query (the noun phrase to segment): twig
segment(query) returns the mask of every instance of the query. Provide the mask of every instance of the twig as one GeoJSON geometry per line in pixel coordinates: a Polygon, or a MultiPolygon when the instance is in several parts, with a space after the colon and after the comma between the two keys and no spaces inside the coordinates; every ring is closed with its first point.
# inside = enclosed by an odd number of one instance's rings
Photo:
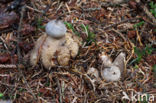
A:
{"type": "Polygon", "coordinates": [[[9,77],[11,75],[5,74],[0,74],[0,77],[9,77]]]}
{"type": "Polygon", "coordinates": [[[85,12],[87,12],[92,11],[101,10],[101,6],[100,8],[86,8],[88,9],[80,8],[85,12]]]}
{"type": "Polygon", "coordinates": [[[126,43],[127,39],[123,36],[123,34],[118,31],[114,29],[111,29],[118,34],[119,34],[119,35],[126,43]]]}
{"type": "Polygon", "coordinates": [[[65,3],[67,9],[70,14],[71,12],[71,11],[67,3],[65,3]]]}
{"type": "MultiPolygon", "coordinates": [[[[16,69],[17,68],[17,65],[13,64],[0,64],[0,69],[16,69]]],[[[20,64],[18,66],[21,70],[22,69],[24,68],[24,65],[20,64]]]]}
{"type": "Polygon", "coordinates": [[[0,69],[3,68],[17,68],[17,66],[13,64],[0,64],[0,69]]]}
{"type": "Polygon", "coordinates": [[[3,43],[5,48],[9,51],[8,47],[9,47],[6,43],[4,39],[3,40],[2,35],[0,38],[2,42],[3,43]]]}
{"type": "Polygon", "coordinates": [[[129,65],[128,63],[134,54],[134,49],[132,49],[136,46],[129,40],[128,40],[131,46],[132,50],[131,49],[131,54],[125,62],[126,65],[129,66],[132,64],[130,63],[129,65]]]}
{"type": "Polygon", "coordinates": [[[59,102],[62,103],[63,103],[62,100],[62,92],[60,82],[59,84],[59,79],[57,79],[57,84],[59,91],[59,102]]]}
{"type": "Polygon", "coordinates": [[[29,10],[35,11],[39,13],[43,13],[44,12],[37,9],[35,9],[29,6],[26,6],[26,8],[31,9],[29,10]]]}
{"type": "Polygon", "coordinates": [[[0,84],[3,85],[10,87],[15,87],[21,89],[26,89],[26,88],[18,86],[16,87],[15,85],[11,85],[6,83],[4,83],[0,81],[0,84]]]}
{"type": "Polygon", "coordinates": [[[76,103],[76,101],[78,97],[74,97],[74,98],[71,103],[76,103]]]}
{"type": "Polygon", "coordinates": [[[81,77],[82,75],[82,77],[86,83],[89,88],[94,90],[95,92],[95,86],[90,77],[86,74],[84,74],[80,72],[75,69],[63,68],[69,72],[74,74],[78,76],[79,77],[81,77]]]}
{"type": "Polygon", "coordinates": [[[22,62],[21,53],[19,45],[20,39],[20,33],[22,26],[23,17],[25,9],[25,5],[22,7],[20,20],[18,29],[17,34],[18,34],[17,37],[17,51],[18,59],[18,63],[17,67],[21,76],[22,76],[24,81],[28,88],[28,89],[33,96],[35,100],[37,99],[35,95],[27,82],[25,77],[24,76],[19,66],[19,64],[23,63],[22,62]]]}
{"type": "Polygon", "coordinates": [[[143,10],[146,15],[151,19],[154,24],[156,24],[156,20],[154,16],[150,13],[146,6],[142,6],[144,7],[141,6],[141,7],[143,10]]]}
{"type": "Polygon", "coordinates": [[[141,35],[142,37],[143,31],[145,31],[145,27],[147,26],[147,23],[145,22],[141,30],[140,36],[141,35]]]}
{"type": "Polygon", "coordinates": [[[13,30],[13,28],[7,28],[9,29],[2,30],[1,29],[0,34],[9,32],[13,30]]]}
{"type": "Polygon", "coordinates": [[[136,30],[137,38],[139,42],[140,46],[144,46],[143,45],[141,41],[141,38],[137,29],[136,30]]]}
{"type": "Polygon", "coordinates": [[[120,24],[127,22],[133,22],[131,21],[136,20],[140,18],[131,18],[133,19],[128,19],[118,22],[114,24],[109,25],[103,28],[104,30],[109,28],[114,27],[120,24]]]}
{"type": "Polygon", "coordinates": [[[56,11],[58,12],[58,10],[62,7],[63,3],[62,1],[56,11]]]}
{"type": "Polygon", "coordinates": [[[72,67],[67,66],[57,66],[57,68],[61,68],[64,69],[70,73],[74,74],[79,77],[82,77],[85,82],[89,88],[94,90],[95,91],[96,87],[95,89],[95,85],[91,79],[87,74],[84,74],[80,72],[75,69],[68,69],[72,67]]]}

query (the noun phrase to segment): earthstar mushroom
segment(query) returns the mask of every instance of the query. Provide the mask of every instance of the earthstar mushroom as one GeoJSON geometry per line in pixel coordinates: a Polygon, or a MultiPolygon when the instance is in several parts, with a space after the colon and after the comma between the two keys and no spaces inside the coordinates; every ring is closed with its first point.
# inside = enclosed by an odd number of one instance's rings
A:
{"type": "Polygon", "coordinates": [[[120,79],[121,75],[124,70],[124,64],[125,58],[125,54],[121,52],[115,59],[113,63],[112,62],[108,56],[104,54],[101,55],[100,58],[103,62],[103,67],[101,71],[101,74],[102,78],[106,80],[107,81],[118,81],[120,79]]]}
{"type": "Polygon", "coordinates": [[[44,67],[48,69],[48,68],[53,67],[59,65],[63,66],[67,66],[69,63],[70,58],[75,58],[78,53],[79,47],[81,44],[81,38],[80,38],[75,35],[71,33],[66,33],[67,29],[65,25],[62,21],[58,20],[53,20],[47,23],[45,30],[46,30],[46,33],[45,33],[40,37],[39,38],[35,44],[35,46],[30,55],[30,63],[35,66],[37,63],[39,58],[40,58],[42,63],[43,63],[44,67]]]}

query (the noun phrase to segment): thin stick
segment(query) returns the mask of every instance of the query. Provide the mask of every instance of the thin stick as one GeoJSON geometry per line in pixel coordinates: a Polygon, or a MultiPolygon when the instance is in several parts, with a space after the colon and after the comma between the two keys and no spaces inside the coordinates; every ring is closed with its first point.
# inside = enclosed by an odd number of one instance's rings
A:
{"type": "Polygon", "coordinates": [[[127,39],[123,36],[123,34],[118,31],[114,29],[111,29],[118,34],[119,34],[119,35],[126,43],[127,39]]]}
{"type": "Polygon", "coordinates": [[[5,41],[2,37],[2,35],[0,38],[2,42],[3,43],[5,48],[9,51],[8,46],[5,41]]]}
{"type": "Polygon", "coordinates": [[[57,79],[57,85],[59,89],[59,102],[62,103],[63,103],[62,100],[62,93],[61,86],[59,82],[59,79],[57,79]]]}
{"type": "Polygon", "coordinates": [[[83,11],[88,12],[92,11],[101,10],[101,7],[97,8],[86,8],[88,9],[81,8],[83,11]]]}
{"type": "Polygon", "coordinates": [[[23,63],[22,62],[21,53],[19,45],[20,37],[20,33],[22,26],[23,17],[25,9],[25,4],[22,8],[20,15],[21,14],[18,30],[17,33],[18,34],[17,37],[17,51],[18,59],[18,63],[17,67],[21,76],[23,77],[24,81],[28,88],[28,89],[36,101],[36,99],[37,99],[35,95],[27,82],[26,79],[23,74],[20,68],[19,64],[23,63]]]}
{"type": "Polygon", "coordinates": [[[156,24],[156,20],[155,17],[151,14],[146,6],[142,6],[144,7],[141,6],[141,7],[143,10],[146,15],[151,19],[154,24],[156,24]]]}
{"type": "Polygon", "coordinates": [[[4,68],[17,68],[17,66],[13,64],[0,64],[0,69],[2,68],[6,69],[4,68]]]}
{"type": "Polygon", "coordinates": [[[43,13],[43,12],[37,9],[35,9],[29,6],[26,6],[26,8],[31,9],[29,10],[35,11],[39,13],[43,13]]]}
{"type": "Polygon", "coordinates": [[[143,46],[142,41],[141,43],[141,38],[137,29],[136,28],[137,39],[139,42],[140,46],[143,46]]]}
{"type": "Polygon", "coordinates": [[[65,3],[67,9],[70,14],[71,12],[71,11],[67,3],[65,3]]]}
{"type": "Polygon", "coordinates": [[[17,87],[14,85],[8,84],[0,81],[0,84],[3,85],[10,87],[12,87],[22,89],[26,89],[26,88],[18,86],[17,87]]]}
{"type": "Polygon", "coordinates": [[[131,22],[131,21],[139,19],[140,18],[131,18],[133,19],[128,19],[118,22],[114,24],[109,25],[103,28],[104,30],[109,28],[114,27],[120,24],[127,22],[131,22]]]}
{"type": "Polygon", "coordinates": [[[87,83],[89,88],[94,90],[95,92],[95,86],[90,77],[86,74],[84,74],[80,72],[75,69],[64,68],[65,70],[69,72],[78,76],[79,77],[81,77],[82,75],[83,80],[87,83]]]}
{"type": "Polygon", "coordinates": [[[7,29],[2,30],[1,29],[0,34],[9,32],[13,30],[13,28],[9,28],[7,29]]]}

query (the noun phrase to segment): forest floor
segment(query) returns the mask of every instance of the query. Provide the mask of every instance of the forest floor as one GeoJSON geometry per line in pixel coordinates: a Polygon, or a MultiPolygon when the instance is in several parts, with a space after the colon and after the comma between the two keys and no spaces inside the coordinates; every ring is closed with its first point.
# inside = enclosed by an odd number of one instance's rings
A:
{"type": "Polygon", "coordinates": [[[59,0],[0,0],[0,100],[11,100],[16,103],[125,103],[136,102],[147,103],[150,101],[154,103],[154,98],[156,101],[156,35],[156,0],[59,0]],[[46,31],[44,30],[46,23],[54,19],[60,19],[66,23],[69,32],[70,30],[75,35],[79,35],[83,41],[83,46],[79,48],[79,53],[76,58],[71,59],[69,66],[65,67],[59,66],[54,67],[49,70],[46,70],[41,62],[33,68],[29,62],[29,55],[34,46],[35,41],[46,31]],[[104,51],[113,61],[119,53],[123,52],[126,54],[125,63],[125,69],[119,81],[113,82],[108,82],[102,79],[92,82],[92,77],[87,72],[89,68],[93,67],[100,71],[101,65],[102,65],[99,61],[99,55],[104,51]],[[87,35],[84,29],[85,27],[87,30],[87,35]],[[141,94],[145,95],[143,100],[141,94]]]}

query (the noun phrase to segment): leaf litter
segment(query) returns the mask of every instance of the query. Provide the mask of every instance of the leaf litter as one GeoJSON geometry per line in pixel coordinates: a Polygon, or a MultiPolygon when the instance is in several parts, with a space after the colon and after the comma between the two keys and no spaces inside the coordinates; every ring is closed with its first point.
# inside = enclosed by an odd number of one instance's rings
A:
{"type": "Polygon", "coordinates": [[[5,7],[6,10],[0,10],[0,51],[0,99],[5,100],[11,100],[16,103],[28,102],[35,103],[89,103],[87,102],[94,103],[117,103],[131,101],[131,93],[147,93],[156,96],[156,87],[155,68],[155,54],[156,56],[155,47],[155,34],[156,30],[155,23],[154,12],[150,13],[150,1],[139,0],[113,0],[113,2],[102,0],[95,1],[95,0],[41,0],[28,1],[28,0],[23,1],[19,0],[7,0],[8,2],[2,0],[2,4],[0,1],[0,7],[5,7]],[[36,40],[43,34],[46,23],[53,19],[62,19],[68,27],[68,31],[83,38],[83,45],[80,47],[78,55],[74,58],[70,59],[70,62],[68,66],[57,66],[53,67],[49,70],[45,69],[40,59],[37,66],[33,67],[29,64],[29,56],[36,40]],[[126,54],[124,63],[125,67],[122,73],[120,80],[113,82],[109,82],[103,79],[100,74],[101,68],[103,68],[103,64],[99,56],[104,52],[110,59],[115,60],[118,55],[122,52],[126,54]],[[10,11],[7,10],[8,5],[11,5],[18,1],[18,4],[10,11]],[[21,70],[23,75],[24,76],[20,76],[21,70]],[[24,6],[25,10],[21,11],[24,6]],[[126,98],[123,97],[127,94],[126,98]],[[139,7],[136,5],[142,5],[139,7]],[[23,13],[23,18],[21,14],[21,13],[23,13]],[[19,26],[19,20],[21,24],[19,26]]]}

